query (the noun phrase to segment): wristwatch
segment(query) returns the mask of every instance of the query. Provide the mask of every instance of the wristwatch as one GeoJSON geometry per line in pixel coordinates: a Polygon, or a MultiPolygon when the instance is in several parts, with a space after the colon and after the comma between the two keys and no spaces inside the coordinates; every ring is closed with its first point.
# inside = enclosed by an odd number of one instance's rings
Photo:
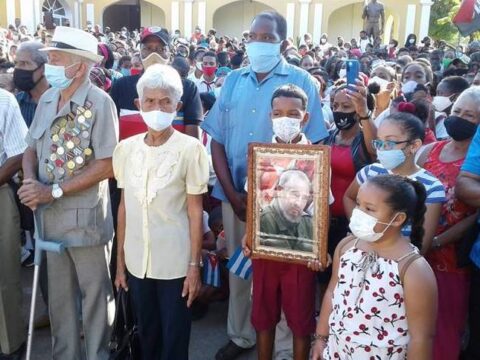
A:
{"type": "Polygon", "coordinates": [[[366,120],[370,119],[372,114],[372,111],[369,111],[366,116],[362,117],[359,116],[359,121],[366,120]]]}
{"type": "Polygon", "coordinates": [[[58,183],[54,183],[56,184],[53,184],[51,193],[53,198],[56,199],[60,199],[63,195],[63,191],[59,184],[58,183]]]}
{"type": "Polygon", "coordinates": [[[203,263],[202,259],[201,258],[199,262],[194,261],[190,261],[189,264],[189,266],[195,267],[199,267],[202,268],[204,264],[203,263]]]}

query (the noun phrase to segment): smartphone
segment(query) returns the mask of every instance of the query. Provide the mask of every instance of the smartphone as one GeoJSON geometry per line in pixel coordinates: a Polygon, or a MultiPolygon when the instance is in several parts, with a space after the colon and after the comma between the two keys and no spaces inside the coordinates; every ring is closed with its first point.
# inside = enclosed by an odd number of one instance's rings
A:
{"type": "Polygon", "coordinates": [[[356,82],[359,76],[360,66],[360,64],[358,60],[347,60],[346,62],[347,82],[348,85],[356,85],[356,82]]]}

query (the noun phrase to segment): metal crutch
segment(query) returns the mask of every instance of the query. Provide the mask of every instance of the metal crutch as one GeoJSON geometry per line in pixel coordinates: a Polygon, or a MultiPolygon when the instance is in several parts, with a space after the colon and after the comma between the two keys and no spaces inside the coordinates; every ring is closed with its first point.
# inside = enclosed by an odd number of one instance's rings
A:
{"type": "Polygon", "coordinates": [[[34,257],[34,272],[31,303],[30,310],[28,333],[27,347],[26,360],[30,360],[32,347],[35,310],[36,297],[38,288],[38,281],[43,251],[48,251],[60,254],[64,251],[64,246],[62,243],[49,241],[44,240],[43,212],[47,210],[45,206],[44,209],[40,208],[34,211],[36,230],[35,248],[34,257]]]}

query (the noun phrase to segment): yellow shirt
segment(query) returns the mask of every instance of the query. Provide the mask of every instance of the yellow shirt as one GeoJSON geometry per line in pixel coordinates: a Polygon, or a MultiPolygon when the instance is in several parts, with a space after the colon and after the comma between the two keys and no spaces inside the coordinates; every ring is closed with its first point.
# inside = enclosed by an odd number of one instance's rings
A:
{"type": "Polygon", "coordinates": [[[209,174],[208,157],[204,148],[199,141],[191,137],[175,131],[165,144],[157,147],[149,146],[144,143],[145,134],[140,134],[122,141],[117,146],[113,155],[113,167],[118,186],[124,190],[126,213],[125,243],[124,247],[127,270],[138,278],[174,279],[186,276],[190,255],[189,221],[187,214],[187,194],[195,195],[206,193],[209,174]]]}

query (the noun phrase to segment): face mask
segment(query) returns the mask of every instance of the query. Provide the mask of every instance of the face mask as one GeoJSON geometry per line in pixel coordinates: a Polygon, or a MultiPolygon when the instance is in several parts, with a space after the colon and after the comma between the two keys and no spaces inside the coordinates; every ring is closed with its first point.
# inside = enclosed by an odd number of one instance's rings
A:
{"type": "Polygon", "coordinates": [[[322,44],[325,44],[327,40],[323,38],[320,40],[321,45],[322,44]]]}
{"type": "Polygon", "coordinates": [[[378,84],[382,90],[386,89],[388,84],[388,81],[378,76],[375,76],[368,80],[368,85],[375,83],[378,84]]]}
{"type": "Polygon", "coordinates": [[[449,97],[445,96],[435,96],[432,101],[432,104],[435,110],[439,112],[443,112],[453,104],[449,97]]]}
{"type": "Polygon", "coordinates": [[[453,140],[458,141],[462,141],[473,138],[477,130],[477,125],[469,121],[457,116],[450,116],[445,119],[444,123],[446,130],[448,134],[453,140]]]}
{"type": "Polygon", "coordinates": [[[413,93],[418,85],[419,84],[415,81],[411,80],[402,84],[402,92],[405,94],[413,93]]]}
{"type": "Polygon", "coordinates": [[[176,116],[176,112],[170,113],[164,112],[157,110],[146,112],[141,111],[141,115],[148,127],[156,131],[161,131],[165,129],[172,124],[173,121],[176,116]]]}
{"type": "Polygon", "coordinates": [[[301,131],[301,119],[285,117],[281,117],[272,119],[274,135],[284,142],[289,143],[299,135],[301,131]]]}
{"type": "Polygon", "coordinates": [[[16,88],[17,88],[22,91],[28,92],[34,88],[43,77],[43,76],[39,78],[35,83],[33,80],[33,73],[40,68],[43,64],[33,70],[14,69],[13,76],[13,80],[16,88]]]}
{"type": "Polygon", "coordinates": [[[142,70],[142,69],[137,68],[133,68],[130,70],[130,74],[132,75],[136,75],[141,74],[142,70]]]}
{"type": "Polygon", "coordinates": [[[131,73],[130,69],[125,68],[121,68],[120,71],[120,73],[124,76],[129,76],[131,73]]]}
{"type": "Polygon", "coordinates": [[[77,64],[73,64],[67,67],[45,64],[45,76],[49,84],[54,88],[61,89],[65,89],[70,86],[74,79],[70,79],[66,77],[65,72],[66,69],[77,64]]]}
{"type": "Polygon", "coordinates": [[[246,44],[246,48],[249,61],[251,65],[252,70],[257,73],[268,73],[280,62],[281,58],[280,49],[281,43],[252,42],[246,44]]]}
{"type": "Polygon", "coordinates": [[[142,64],[143,62],[144,69],[146,69],[150,66],[154,64],[161,64],[165,65],[168,64],[168,59],[164,58],[157,53],[152,53],[149,55],[144,59],[142,59],[142,64]]]}
{"type": "Polygon", "coordinates": [[[215,73],[217,69],[217,67],[215,66],[203,66],[202,70],[204,74],[205,75],[209,77],[213,76],[215,73]]]}
{"type": "Polygon", "coordinates": [[[409,39],[409,43],[412,44],[416,43],[415,42],[415,39],[411,38],[413,39],[409,39]]]}
{"type": "Polygon", "coordinates": [[[356,121],[355,116],[355,112],[348,113],[342,112],[333,112],[334,121],[337,128],[337,129],[342,130],[347,130],[353,127],[354,126],[356,121]]]}
{"type": "Polygon", "coordinates": [[[386,170],[391,170],[396,168],[405,162],[406,156],[402,149],[394,149],[392,150],[377,150],[377,157],[380,162],[386,170]]]}
{"type": "Polygon", "coordinates": [[[197,61],[195,64],[196,69],[199,71],[203,71],[203,63],[201,61],[197,61]]]}
{"type": "Polygon", "coordinates": [[[339,78],[346,78],[347,74],[347,73],[346,69],[342,68],[343,69],[340,69],[338,74],[339,76],[339,78]]]}
{"type": "Polygon", "coordinates": [[[363,241],[370,242],[374,242],[379,240],[384,234],[391,224],[395,219],[397,215],[388,223],[379,222],[376,218],[357,208],[355,208],[352,213],[349,225],[350,229],[355,237],[363,241]],[[388,225],[383,231],[379,233],[375,232],[374,228],[377,223],[379,224],[388,225]]]}
{"type": "Polygon", "coordinates": [[[443,68],[444,70],[448,68],[451,63],[452,63],[453,59],[448,58],[444,58],[442,62],[443,66],[443,68]]]}

